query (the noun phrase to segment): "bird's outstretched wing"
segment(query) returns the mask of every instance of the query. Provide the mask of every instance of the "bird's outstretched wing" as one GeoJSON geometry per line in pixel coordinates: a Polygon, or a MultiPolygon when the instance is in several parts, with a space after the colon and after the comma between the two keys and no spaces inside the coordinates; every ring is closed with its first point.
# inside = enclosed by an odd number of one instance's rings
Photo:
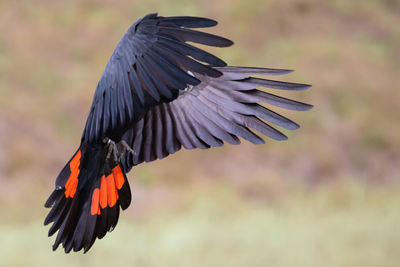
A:
{"type": "Polygon", "coordinates": [[[291,71],[285,70],[261,68],[229,67],[220,59],[187,43],[188,42],[220,47],[230,46],[233,42],[218,36],[193,30],[191,28],[210,27],[216,25],[215,21],[206,18],[188,17],[161,17],[156,14],[150,14],[132,25],[120,41],[110,59],[98,84],[79,148],[57,177],[55,189],[44,206],[51,209],[44,224],[54,223],[48,232],[50,236],[58,231],[53,250],[62,244],[66,252],[90,249],[97,238],[101,238],[116,226],[119,216],[120,209],[126,209],[132,200],[126,173],[136,164],[162,158],[179,150],[182,146],[188,149],[217,147],[225,143],[240,144],[239,136],[257,145],[265,141],[252,130],[277,140],[283,140],[287,137],[268,123],[292,130],[299,127],[296,123],[269,109],[270,105],[282,108],[297,110],[308,110],[310,105],[281,97],[257,88],[263,87],[275,90],[306,90],[309,85],[270,80],[253,77],[255,75],[282,75],[291,71]],[[133,154],[125,153],[120,162],[110,160],[105,152],[122,140],[129,144],[134,150],[133,154]],[[114,141],[108,145],[101,142],[105,136],[114,141]]]}
{"type": "Polygon", "coordinates": [[[194,17],[162,17],[155,14],[150,14],[133,24],[121,39],[111,57],[98,84],[82,137],[82,141],[89,142],[96,142],[107,136],[111,137],[120,135],[134,122],[140,119],[148,109],[160,103],[171,101],[179,95],[179,91],[184,89],[189,85],[198,85],[201,80],[187,73],[188,71],[212,77],[219,77],[222,73],[213,67],[227,66],[222,60],[206,52],[187,43],[187,41],[211,46],[224,47],[232,45],[230,40],[214,35],[190,29],[192,28],[210,27],[216,25],[216,21],[210,19],[194,17]]]}
{"type": "Polygon", "coordinates": [[[309,110],[312,106],[307,104],[281,97],[266,91],[255,89],[259,87],[271,88],[273,90],[304,90],[310,87],[309,85],[271,80],[252,77],[252,75],[277,75],[288,74],[290,70],[260,68],[230,67],[215,68],[224,74],[219,77],[210,77],[199,74],[193,74],[201,83],[195,86],[190,86],[173,101],[155,106],[147,112],[143,118],[136,123],[134,127],[125,132],[122,138],[133,148],[135,154],[126,154],[122,161],[125,171],[128,172],[134,165],[162,158],[179,150],[182,146],[187,149],[199,148],[203,149],[221,146],[225,142],[232,144],[240,144],[239,136],[255,144],[265,143],[263,139],[251,130],[256,130],[262,134],[276,140],[286,140],[286,136],[278,130],[272,127],[269,123],[291,130],[297,129],[299,125],[287,118],[269,109],[269,105],[292,110],[309,110]]]}

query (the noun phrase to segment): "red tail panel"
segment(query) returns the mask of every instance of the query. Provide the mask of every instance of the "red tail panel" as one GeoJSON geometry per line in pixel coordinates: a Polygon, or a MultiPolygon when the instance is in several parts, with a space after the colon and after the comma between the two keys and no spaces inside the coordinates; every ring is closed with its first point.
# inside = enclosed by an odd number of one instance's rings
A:
{"type": "Polygon", "coordinates": [[[77,187],[78,183],[78,178],[80,170],[79,167],[80,167],[81,151],[82,150],[78,150],[78,151],[72,159],[69,165],[71,174],[70,175],[65,185],[65,197],[68,198],[73,198],[76,192],[77,187]]]}
{"type": "Polygon", "coordinates": [[[117,204],[119,197],[118,191],[122,188],[125,183],[126,178],[118,164],[106,178],[104,175],[101,177],[100,186],[95,188],[94,189],[92,194],[91,209],[91,214],[94,215],[96,214],[101,215],[101,210],[107,207],[114,207],[115,204],[117,204]]]}
{"type": "Polygon", "coordinates": [[[74,155],[70,161],[64,168],[58,177],[56,183],[56,188],[47,201],[45,207],[52,208],[45,221],[45,225],[54,222],[49,231],[49,237],[58,231],[57,237],[53,246],[55,250],[61,243],[67,253],[73,249],[76,251],[83,249],[87,252],[97,238],[101,238],[115,227],[118,221],[120,208],[125,209],[128,207],[131,201],[131,194],[128,181],[120,165],[112,167],[105,159],[101,160],[104,155],[103,147],[86,149],[79,149],[74,155]]]}

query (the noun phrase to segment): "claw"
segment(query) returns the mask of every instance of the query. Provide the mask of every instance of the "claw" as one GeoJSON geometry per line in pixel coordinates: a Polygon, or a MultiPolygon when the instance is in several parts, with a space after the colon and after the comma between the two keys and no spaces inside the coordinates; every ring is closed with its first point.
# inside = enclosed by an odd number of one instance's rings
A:
{"type": "Polygon", "coordinates": [[[118,144],[123,148],[121,148],[120,159],[121,159],[126,152],[131,153],[129,154],[135,155],[135,153],[133,149],[123,140],[118,144]]]}
{"type": "Polygon", "coordinates": [[[127,141],[122,140],[117,144],[112,140],[107,137],[103,139],[103,143],[107,144],[108,150],[106,158],[107,160],[111,159],[111,155],[112,156],[115,162],[120,162],[120,161],[126,152],[128,152],[134,155],[136,154],[132,148],[125,142],[127,141]]]}

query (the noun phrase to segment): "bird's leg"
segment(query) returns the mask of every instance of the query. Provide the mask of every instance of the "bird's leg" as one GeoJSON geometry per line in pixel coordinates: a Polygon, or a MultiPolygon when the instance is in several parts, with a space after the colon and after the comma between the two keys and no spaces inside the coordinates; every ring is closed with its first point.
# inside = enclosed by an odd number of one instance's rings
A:
{"type": "Polygon", "coordinates": [[[106,160],[107,160],[111,159],[111,155],[116,163],[117,161],[118,163],[118,150],[117,146],[114,141],[110,139],[107,137],[106,136],[103,140],[103,143],[105,143],[108,149],[108,154],[107,152],[106,160]]]}
{"type": "Polygon", "coordinates": [[[126,152],[130,152],[133,156],[135,154],[134,150],[125,142],[127,141],[122,140],[118,143],[117,144],[112,140],[107,137],[103,139],[103,143],[105,143],[108,149],[107,155],[106,158],[107,160],[111,159],[111,155],[113,157],[114,162],[119,162],[126,152]]]}

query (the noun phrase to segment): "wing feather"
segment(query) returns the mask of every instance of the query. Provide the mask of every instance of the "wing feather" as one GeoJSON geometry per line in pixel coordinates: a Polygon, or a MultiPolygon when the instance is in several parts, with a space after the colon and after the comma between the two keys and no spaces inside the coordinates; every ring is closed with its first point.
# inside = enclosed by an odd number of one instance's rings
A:
{"type": "Polygon", "coordinates": [[[294,110],[309,110],[311,105],[278,96],[258,88],[265,87],[270,88],[274,86],[284,90],[293,90],[308,89],[308,85],[296,83],[281,82],[258,78],[253,78],[252,75],[279,75],[292,72],[288,70],[261,68],[229,67],[218,67],[218,70],[224,74],[218,78],[198,73],[193,74],[201,83],[195,86],[190,86],[174,100],[151,109],[145,116],[146,121],[150,116],[155,121],[151,124],[146,124],[149,128],[143,133],[146,137],[137,137],[133,140],[127,138],[131,135],[129,130],[124,134],[123,139],[132,142],[134,151],[141,152],[135,148],[140,142],[144,156],[131,164],[125,164],[127,171],[133,166],[142,162],[162,158],[179,150],[182,146],[187,149],[219,147],[225,142],[236,145],[240,143],[240,137],[254,144],[263,144],[264,140],[252,130],[275,140],[286,140],[287,138],[283,133],[266,122],[290,130],[299,128],[298,124],[274,111],[269,106],[294,110]],[[150,158],[148,149],[155,149],[155,153],[150,158]]]}
{"type": "MultiPolygon", "coordinates": [[[[97,142],[106,137],[120,137],[130,125],[138,122],[153,107],[172,100],[179,96],[178,92],[183,90],[188,86],[194,86],[199,84],[200,80],[187,72],[219,77],[223,74],[213,67],[220,67],[226,65],[222,60],[200,49],[185,43],[189,41],[212,46],[225,47],[233,44],[229,40],[215,35],[194,30],[192,28],[212,27],[217,24],[214,20],[203,18],[182,16],[172,17],[162,17],[155,14],[150,14],[136,22],[129,28],[116,47],[99,81],[95,94],[91,110],[82,137],[82,141],[91,142],[97,142]]],[[[153,158],[146,151],[147,159],[153,158]]]]}

